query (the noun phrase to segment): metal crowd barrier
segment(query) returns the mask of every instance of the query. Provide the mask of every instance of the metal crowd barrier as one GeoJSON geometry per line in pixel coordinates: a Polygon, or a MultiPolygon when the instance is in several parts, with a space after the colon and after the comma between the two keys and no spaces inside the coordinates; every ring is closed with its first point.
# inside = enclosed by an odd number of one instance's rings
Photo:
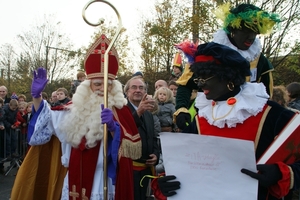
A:
{"type": "MultiPolygon", "coordinates": [[[[21,165],[28,149],[27,138],[27,134],[22,134],[20,129],[16,129],[14,130],[10,130],[9,134],[7,134],[7,130],[0,130],[0,164],[5,166],[4,167],[4,175],[6,176],[10,173],[13,168],[18,167],[18,169],[21,165]],[[16,148],[15,152],[11,152],[11,149],[7,149],[7,140],[8,138],[11,142],[12,137],[16,137],[16,148]]],[[[10,143],[10,147],[15,144],[10,143]]]]}

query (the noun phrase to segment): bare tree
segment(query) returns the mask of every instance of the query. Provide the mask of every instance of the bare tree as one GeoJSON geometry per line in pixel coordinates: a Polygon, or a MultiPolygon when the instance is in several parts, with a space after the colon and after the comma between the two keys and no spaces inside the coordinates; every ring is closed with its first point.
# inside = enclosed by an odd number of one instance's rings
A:
{"type": "Polygon", "coordinates": [[[15,67],[16,61],[16,54],[12,45],[8,44],[5,44],[0,47],[0,61],[1,67],[0,65],[1,74],[1,78],[3,82],[2,84],[6,85],[6,86],[8,89],[8,91],[11,91],[11,80],[14,74],[13,72],[14,72],[16,65],[15,67]]]}
{"type": "Polygon", "coordinates": [[[181,5],[179,1],[175,0],[164,0],[164,1],[156,3],[153,13],[154,18],[145,20],[142,24],[140,43],[142,47],[143,51],[141,56],[144,61],[145,72],[151,68],[154,73],[161,71],[167,71],[170,75],[172,64],[172,60],[175,52],[177,52],[173,45],[182,41],[189,36],[191,27],[187,28],[186,22],[188,21],[188,13],[190,9],[191,11],[191,6],[186,8],[181,5]]]}
{"type": "Polygon", "coordinates": [[[267,10],[279,14],[282,20],[279,26],[270,36],[263,38],[263,51],[267,57],[271,62],[275,68],[283,62],[287,57],[291,55],[295,55],[300,50],[299,41],[300,38],[298,33],[300,32],[300,5],[299,0],[280,0],[276,1],[270,0],[266,0],[261,6],[262,9],[267,10]]]}
{"type": "Polygon", "coordinates": [[[22,50],[22,54],[23,60],[25,60],[29,63],[31,71],[32,71],[38,67],[43,66],[47,69],[49,77],[49,81],[51,82],[56,79],[71,76],[70,72],[75,66],[79,66],[79,60],[77,52],[73,48],[73,46],[69,39],[65,34],[61,32],[60,27],[60,22],[55,20],[55,18],[52,14],[48,16],[44,16],[44,18],[41,22],[37,22],[31,29],[22,33],[17,36],[20,42],[20,46],[22,50]]]}

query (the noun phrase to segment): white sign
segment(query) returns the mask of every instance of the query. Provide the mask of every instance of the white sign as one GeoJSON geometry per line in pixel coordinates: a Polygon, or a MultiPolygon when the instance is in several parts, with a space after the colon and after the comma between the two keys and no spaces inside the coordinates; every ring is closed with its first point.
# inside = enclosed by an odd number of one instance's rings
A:
{"type": "Polygon", "coordinates": [[[167,198],[171,200],[196,199],[215,200],[241,199],[246,200],[257,200],[258,181],[242,173],[240,169],[245,168],[256,172],[256,164],[254,150],[254,144],[250,141],[211,136],[205,136],[193,134],[173,133],[164,132],[160,133],[163,161],[166,173],[166,175],[175,175],[181,184],[180,188],[174,196],[167,198]]]}

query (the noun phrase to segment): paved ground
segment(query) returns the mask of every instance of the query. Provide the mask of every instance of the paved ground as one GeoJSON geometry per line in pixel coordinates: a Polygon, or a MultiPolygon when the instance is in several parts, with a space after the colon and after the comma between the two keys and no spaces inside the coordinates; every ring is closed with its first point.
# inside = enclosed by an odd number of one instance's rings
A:
{"type": "MultiPolygon", "coordinates": [[[[4,174],[0,174],[0,199],[3,200],[9,200],[11,191],[15,178],[15,176],[17,172],[18,167],[14,167],[6,176],[4,174]]],[[[9,167],[10,163],[11,162],[8,162],[4,164],[5,168],[6,170],[9,167]]]]}

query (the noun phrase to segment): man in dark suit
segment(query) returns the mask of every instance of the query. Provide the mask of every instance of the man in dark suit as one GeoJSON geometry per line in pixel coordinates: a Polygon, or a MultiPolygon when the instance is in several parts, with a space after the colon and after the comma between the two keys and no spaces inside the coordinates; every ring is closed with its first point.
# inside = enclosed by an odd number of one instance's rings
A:
{"type": "Polygon", "coordinates": [[[146,84],[141,78],[137,77],[133,77],[125,84],[124,91],[128,100],[128,105],[132,113],[142,141],[142,156],[140,159],[133,161],[134,177],[134,194],[135,200],[146,200],[146,196],[149,180],[148,178],[142,178],[146,175],[154,175],[154,166],[158,163],[159,157],[159,149],[157,141],[157,134],[155,133],[153,116],[151,112],[153,109],[155,100],[151,98],[148,98],[146,91],[146,84]],[[142,184],[143,187],[140,186],[140,181],[143,179],[142,184]]]}

